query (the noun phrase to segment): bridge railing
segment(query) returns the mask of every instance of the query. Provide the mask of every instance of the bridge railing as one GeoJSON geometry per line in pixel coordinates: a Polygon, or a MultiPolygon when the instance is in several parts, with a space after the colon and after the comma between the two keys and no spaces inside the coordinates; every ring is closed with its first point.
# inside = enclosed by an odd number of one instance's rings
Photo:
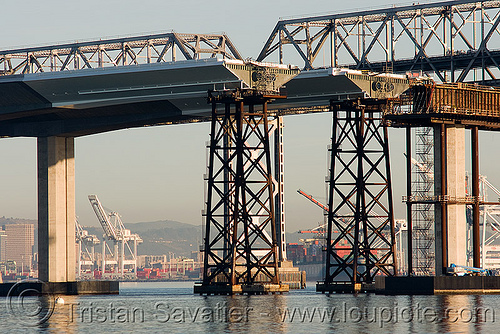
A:
{"type": "Polygon", "coordinates": [[[413,113],[426,113],[449,114],[471,115],[489,117],[500,117],[500,89],[476,85],[460,83],[454,84],[420,85],[412,87],[413,103],[413,113]]]}
{"type": "Polygon", "coordinates": [[[0,75],[6,75],[71,70],[77,70],[87,68],[96,68],[131,65],[159,62],[164,62],[218,57],[230,59],[243,59],[227,35],[223,34],[182,34],[173,32],[169,33],[142,36],[63,44],[49,46],[7,50],[0,51],[0,75]]]}

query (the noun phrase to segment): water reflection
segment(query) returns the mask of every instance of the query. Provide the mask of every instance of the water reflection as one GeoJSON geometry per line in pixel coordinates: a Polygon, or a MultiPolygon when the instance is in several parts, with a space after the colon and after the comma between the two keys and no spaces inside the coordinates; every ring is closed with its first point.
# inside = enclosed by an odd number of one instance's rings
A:
{"type": "Polygon", "coordinates": [[[43,333],[76,333],[78,322],[78,296],[60,296],[56,298],[57,303],[55,303],[52,315],[45,321],[41,321],[39,328],[44,330],[43,333]]]}
{"type": "Polygon", "coordinates": [[[474,295],[445,295],[439,296],[440,300],[441,316],[441,330],[445,332],[471,332],[480,333],[484,331],[488,324],[491,324],[495,322],[495,308],[490,305],[486,305],[484,301],[487,298],[491,298],[490,296],[474,295]]]}
{"type": "Polygon", "coordinates": [[[203,298],[203,303],[206,308],[215,314],[213,321],[206,323],[206,332],[216,333],[221,332],[236,332],[261,333],[266,332],[279,333],[283,333],[287,332],[287,324],[281,321],[281,310],[286,309],[286,296],[282,295],[267,295],[257,296],[237,295],[235,296],[208,296],[203,298]]]}
{"type": "Polygon", "coordinates": [[[423,332],[442,333],[498,333],[494,311],[500,310],[500,296],[457,296],[453,295],[431,296],[388,296],[369,294],[337,294],[325,295],[315,293],[314,287],[282,295],[204,296],[192,295],[192,285],[181,286],[167,283],[153,286],[139,285],[117,296],[62,296],[65,304],[56,304],[53,315],[44,323],[34,327],[26,327],[5,309],[5,302],[0,305],[1,332],[48,333],[87,333],[104,332],[108,334],[141,332],[196,333],[202,332],[217,333],[309,333],[330,332],[346,334],[419,333],[423,332]],[[117,319],[121,308],[131,312],[129,318],[117,319]],[[134,309],[143,310],[144,321],[138,316],[132,317],[134,309]],[[107,310],[98,314],[98,309],[107,310]],[[113,309],[113,317],[108,313],[113,309]]]}

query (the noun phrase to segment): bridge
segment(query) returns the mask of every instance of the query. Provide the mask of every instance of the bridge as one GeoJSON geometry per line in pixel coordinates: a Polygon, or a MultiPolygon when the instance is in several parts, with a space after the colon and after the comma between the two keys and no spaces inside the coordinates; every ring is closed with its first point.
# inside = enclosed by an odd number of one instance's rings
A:
{"type": "MultiPolygon", "coordinates": [[[[278,263],[286,259],[284,233],[285,228],[282,189],[283,151],[280,132],[283,115],[313,112],[334,112],[334,132],[342,136],[332,138],[332,162],[330,182],[329,246],[345,238],[352,244],[350,259],[340,259],[333,248],[329,250],[327,279],[341,278],[351,283],[371,283],[378,272],[395,275],[394,230],[387,135],[383,115],[393,99],[401,96],[414,80],[414,72],[442,82],[496,82],[500,67],[500,48],[494,49],[500,20],[500,1],[447,1],[436,3],[333,15],[282,20],[276,26],[256,61],[244,60],[226,35],[186,34],[172,33],[0,51],[0,137],[30,136],[38,138],[39,278],[51,282],[66,282],[75,280],[74,229],[74,137],[126,128],[191,122],[210,121],[212,125],[208,182],[211,195],[206,212],[205,260],[205,288],[213,283],[235,285],[239,282],[270,282],[279,286],[278,263]],[[374,144],[379,155],[375,160],[363,160],[362,147],[374,144]],[[378,255],[364,245],[379,239],[385,242],[378,255]],[[340,182],[334,170],[343,165],[340,174],[350,174],[354,179],[340,182]],[[303,61],[303,68],[284,64],[288,56],[303,61]],[[317,66],[320,53],[328,55],[329,66],[317,66]],[[346,140],[356,144],[350,150],[337,150],[346,140]],[[345,198],[342,204],[334,208],[333,195],[345,198]],[[371,136],[367,139],[357,131],[362,124],[371,136]],[[339,237],[330,235],[334,224],[343,232],[339,237]],[[361,203],[362,192],[371,196],[371,203],[361,203]],[[375,173],[383,180],[367,181],[375,173]],[[277,64],[267,63],[277,53],[277,64]],[[263,185],[254,189],[251,183],[263,185]],[[358,263],[360,255],[366,262],[358,263]],[[275,155],[271,160],[271,145],[275,155]],[[365,164],[373,166],[363,171],[365,164]],[[253,172],[256,179],[248,177],[253,172]]],[[[463,142],[465,125],[446,123],[446,130],[463,142]]],[[[453,241],[440,246],[442,251],[461,248],[461,243],[453,241]]],[[[396,117],[405,127],[422,126],[396,117]]],[[[464,169],[464,156],[458,156],[459,169],[464,169]]],[[[462,150],[447,141],[448,151],[462,150]]],[[[461,260],[461,254],[449,261],[461,260]]]]}

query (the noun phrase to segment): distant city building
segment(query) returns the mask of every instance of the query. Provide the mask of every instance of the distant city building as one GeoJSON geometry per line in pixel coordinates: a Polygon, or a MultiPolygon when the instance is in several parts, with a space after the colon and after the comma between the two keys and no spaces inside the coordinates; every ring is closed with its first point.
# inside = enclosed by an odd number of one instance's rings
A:
{"type": "Polygon", "coordinates": [[[6,256],[6,245],[7,235],[4,229],[0,229],[0,262],[4,262],[7,261],[6,256]]]}
{"type": "Polygon", "coordinates": [[[6,260],[14,260],[17,264],[18,270],[32,270],[32,260],[34,241],[34,224],[7,224],[5,227],[5,232],[7,236],[5,250],[6,260]]]}

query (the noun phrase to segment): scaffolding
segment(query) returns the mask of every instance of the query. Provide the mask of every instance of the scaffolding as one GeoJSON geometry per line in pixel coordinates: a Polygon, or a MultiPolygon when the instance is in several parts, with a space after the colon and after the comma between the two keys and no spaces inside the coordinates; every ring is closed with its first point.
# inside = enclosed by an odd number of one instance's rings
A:
{"type": "MultiPolygon", "coordinates": [[[[434,275],[434,238],[434,203],[431,202],[427,203],[419,202],[413,204],[412,211],[413,247],[412,251],[414,275],[434,275]]],[[[418,198],[426,198],[434,195],[434,162],[433,155],[434,151],[433,136],[433,131],[432,127],[420,127],[415,129],[415,154],[416,158],[413,164],[412,179],[412,194],[418,198]]]]}

